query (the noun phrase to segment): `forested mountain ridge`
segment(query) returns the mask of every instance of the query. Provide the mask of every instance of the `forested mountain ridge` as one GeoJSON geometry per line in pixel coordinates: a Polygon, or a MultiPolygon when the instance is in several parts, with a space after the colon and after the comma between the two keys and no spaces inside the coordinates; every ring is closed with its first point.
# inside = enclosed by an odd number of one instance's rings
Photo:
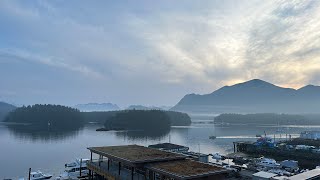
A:
{"type": "Polygon", "coordinates": [[[320,123],[319,118],[320,120],[320,114],[310,114],[312,115],[304,114],[282,114],[268,113],[246,114],[234,114],[228,113],[230,114],[219,114],[221,115],[215,117],[213,122],[218,124],[221,123],[226,124],[224,123],[233,124],[261,124],[280,125],[319,125],[320,123]]]}
{"type": "Polygon", "coordinates": [[[277,86],[259,79],[255,79],[246,82],[237,84],[230,86],[225,86],[209,94],[200,95],[194,94],[190,94],[183,97],[171,110],[187,112],[201,112],[224,113],[262,113],[266,112],[285,113],[317,113],[320,105],[320,87],[318,86],[308,85],[297,90],[290,88],[285,88],[277,86]]]}

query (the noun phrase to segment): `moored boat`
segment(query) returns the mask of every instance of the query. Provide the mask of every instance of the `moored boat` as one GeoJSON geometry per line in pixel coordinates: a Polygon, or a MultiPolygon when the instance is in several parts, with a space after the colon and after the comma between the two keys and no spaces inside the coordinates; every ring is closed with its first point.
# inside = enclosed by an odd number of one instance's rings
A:
{"type": "Polygon", "coordinates": [[[218,152],[214,154],[212,154],[212,159],[218,160],[222,160],[223,158],[222,154],[221,156],[218,152]]]}
{"type": "Polygon", "coordinates": [[[273,168],[277,168],[280,167],[280,163],[279,165],[274,159],[264,158],[260,158],[258,162],[257,163],[258,166],[273,168]]]}
{"type": "Polygon", "coordinates": [[[65,171],[59,176],[55,178],[58,180],[63,180],[78,179],[81,175],[81,177],[86,176],[90,173],[89,172],[87,168],[87,161],[89,161],[89,159],[76,159],[76,161],[70,163],[66,163],[65,166],[65,171]]]}
{"type": "MultiPolygon", "coordinates": [[[[30,175],[30,179],[33,180],[42,180],[49,179],[53,176],[51,174],[47,174],[43,173],[42,172],[38,170],[39,171],[33,172],[31,172],[30,175]]],[[[20,178],[19,180],[24,180],[24,178],[20,178]]]]}

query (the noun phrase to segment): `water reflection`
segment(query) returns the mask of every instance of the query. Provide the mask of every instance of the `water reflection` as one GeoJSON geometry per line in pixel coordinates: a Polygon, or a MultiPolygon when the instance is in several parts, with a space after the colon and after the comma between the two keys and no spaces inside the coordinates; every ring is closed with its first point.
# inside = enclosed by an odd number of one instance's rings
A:
{"type": "Polygon", "coordinates": [[[120,137],[129,140],[155,140],[162,139],[168,135],[170,131],[170,129],[160,129],[156,130],[148,131],[144,130],[126,131],[119,131],[115,133],[117,137],[120,137]]]}
{"type": "Polygon", "coordinates": [[[72,138],[76,138],[79,134],[83,127],[76,128],[70,129],[63,129],[65,128],[59,129],[41,128],[30,125],[6,125],[9,130],[10,134],[17,138],[21,140],[40,141],[46,142],[47,141],[59,141],[72,138]]]}
{"type": "MultiPolygon", "coordinates": [[[[64,170],[64,163],[79,157],[91,157],[86,147],[110,145],[118,145],[137,144],[146,146],[157,143],[168,142],[188,146],[190,150],[195,152],[210,153],[218,152],[222,154],[227,154],[233,152],[233,141],[254,141],[257,139],[256,135],[266,132],[267,136],[274,137],[280,140],[280,135],[278,131],[279,127],[270,126],[236,125],[229,125],[225,126],[210,124],[202,124],[196,123],[183,127],[179,126],[173,127],[169,130],[153,131],[149,132],[143,131],[101,131],[96,131],[96,129],[104,126],[99,124],[86,124],[84,128],[79,128],[72,130],[62,130],[35,129],[34,127],[6,125],[0,122],[0,137],[1,151],[0,158],[2,162],[11,162],[0,168],[0,179],[8,178],[17,179],[26,174],[29,167],[51,173],[57,176],[64,170]],[[213,140],[209,139],[210,134],[218,137],[213,140]]],[[[308,127],[302,126],[298,126],[288,128],[284,127],[285,132],[298,136],[300,132],[307,130],[320,130],[319,126],[308,127]]],[[[282,140],[287,137],[283,133],[281,136],[282,140]]]]}
{"type": "MultiPolygon", "coordinates": [[[[75,139],[83,131],[84,127],[70,129],[62,128],[46,128],[23,124],[7,124],[6,126],[10,133],[12,135],[16,138],[21,140],[42,141],[44,142],[49,141],[60,141],[68,139],[75,139]]],[[[160,129],[156,130],[143,130],[115,131],[114,134],[119,138],[125,139],[130,141],[141,140],[159,140],[167,137],[170,132],[170,129],[160,129]]],[[[92,131],[101,126],[89,124],[84,126],[92,131]]]]}

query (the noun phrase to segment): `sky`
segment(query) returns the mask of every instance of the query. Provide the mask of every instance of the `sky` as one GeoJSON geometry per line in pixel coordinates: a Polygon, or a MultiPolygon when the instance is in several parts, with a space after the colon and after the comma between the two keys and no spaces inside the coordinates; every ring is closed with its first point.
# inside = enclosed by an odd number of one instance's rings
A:
{"type": "Polygon", "coordinates": [[[210,93],[223,86],[254,79],[261,79],[285,87],[299,88],[308,84],[320,85],[320,1],[316,0],[295,1],[227,0],[203,0],[199,1],[189,0],[163,0],[159,1],[143,0],[134,1],[128,0],[119,1],[97,0],[92,1],[78,0],[57,0],[53,1],[39,0],[30,1],[0,0],[0,100],[16,104],[25,104],[46,103],[72,105],[93,102],[111,102],[123,107],[133,104],[152,105],[175,105],[184,95],[192,93],[203,94],[210,93]]]}

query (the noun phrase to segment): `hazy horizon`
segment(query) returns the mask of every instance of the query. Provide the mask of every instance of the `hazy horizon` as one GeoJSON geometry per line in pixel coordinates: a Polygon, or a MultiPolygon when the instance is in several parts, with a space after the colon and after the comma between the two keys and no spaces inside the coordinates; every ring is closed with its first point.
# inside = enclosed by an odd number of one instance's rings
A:
{"type": "Polygon", "coordinates": [[[0,17],[2,38],[0,44],[0,100],[18,105],[41,103],[51,104],[74,105],[94,102],[99,103],[109,102],[124,107],[134,104],[150,106],[174,106],[184,95],[192,93],[207,94],[221,87],[253,79],[261,79],[282,87],[299,88],[307,84],[320,85],[320,21],[320,1],[237,1],[233,0],[221,1],[168,1],[100,1],[91,2],[83,1],[32,1],[2,0],[0,4],[0,17]]]}
{"type": "MultiPolygon", "coordinates": [[[[87,105],[94,104],[101,105],[106,104],[115,105],[122,109],[130,108],[130,106],[139,106],[152,107],[156,107],[160,108],[164,107],[169,108],[167,107],[172,107],[178,103],[179,101],[172,105],[166,105],[160,104],[156,105],[152,104],[138,104],[132,103],[134,104],[129,104],[122,106],[120,106],[116,103],[110,102],[106,102],[100,101],[102,102],[86,102],[75,104],[69,104],[55,103],[58,105],[67,105],[65,106],[75,107],[79,105],[87,105]]],[[[0,102],[3,102],[11,104],[17,106],[17,107],[24,106],[32,105],[37,104],[55,104],[53,103],[41,103],[25,104],[21,104],[14,102],[2,101],[0,98],[0,102]]],[[[312,84],[305,85],[299,88],[287,87],[277,86],[279,85],[273,84],[276,86],[283,88],[287,88],[297,90],[306,86],[310,85],[312,84]]],[[[225,87],[223,86],[214,90],[214,91],[202,94],[198,94],[198,95],[206,95],[210,94],[219,89],[223,87],[225,87]]],[[[247,81],[243,81],[245,82],[241,82],[234,84],[228,85],[224,85],[227,86],[231,86],[236,85],[240,83],[249,82],[247,81]]],[[[197,94],[196,92],[192,93],[190,94],[197,94]]],[[[256,80],[254,79],[253,79],[251,80],[256,80]]],[[[269,82],[268,82],[266,83],[271,83],[269,82]]],[[[250,79],[249,81],[251,81],[250,79]]],[[[186,95],[188,95],[187,93],[186,95]]]]}

